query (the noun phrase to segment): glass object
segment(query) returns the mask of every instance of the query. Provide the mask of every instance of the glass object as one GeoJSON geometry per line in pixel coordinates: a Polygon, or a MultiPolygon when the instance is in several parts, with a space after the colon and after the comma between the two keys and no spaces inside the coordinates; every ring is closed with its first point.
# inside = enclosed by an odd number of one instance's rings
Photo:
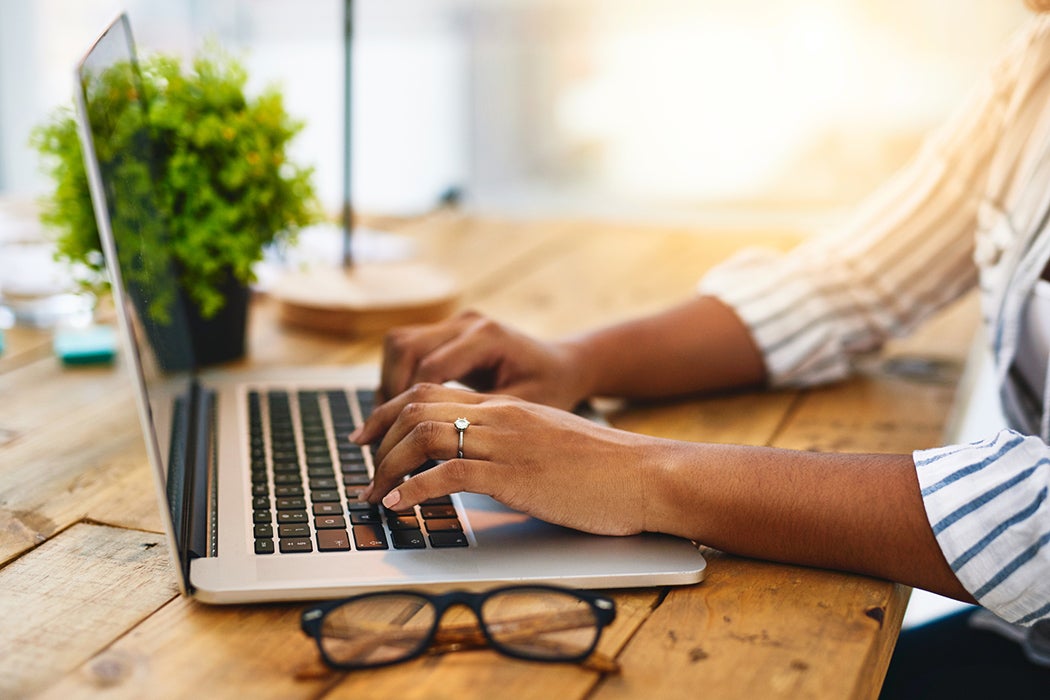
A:
{"type": "Polygon", "coordinates": [[[415,591],[386,592],[361,595],[308,608],[302,615],[302,629],[316,640],[322,657],[328,665],[342,670],[384,666],[412,659],[426,652],[437,653],[489,646],[510,657],[547,662],[587,662],[595,670],[616,671],[615,661],[593,654],[602,630],[615,619],[615,601],[593,592],[539,585],[502,587],[483,593],[456,591],[437,596],[415,591]],[[449,611],[454,606],[464,606],[473,611],[474,619],[460,611],[449,611]],[[450,620],[444,625],[439,624],[446,613],[450,620]]]}
{"type": "Polygon", "coordinates": [[[49,328],[61,325],[83,326],[91,323],[95,302],[94,296],[79,290],[74,272],[69,266],[54,260],[54,246],[47,238],[38,219],[36,206],[31,203],[0,199],[0,327],[15,325],[40,328],[49,328]]]}

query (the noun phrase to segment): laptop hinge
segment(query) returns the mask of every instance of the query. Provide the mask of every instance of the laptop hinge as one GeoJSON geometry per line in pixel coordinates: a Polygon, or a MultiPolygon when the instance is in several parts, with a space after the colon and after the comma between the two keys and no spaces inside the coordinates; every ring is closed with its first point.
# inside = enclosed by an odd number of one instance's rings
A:
{"type": "Polygon", "coordinates": [[[190,590],[189,569],[191,560],[208,555],[209,535],[210,488],[209,470],[212,464],[213,444],[213,416],[216,398],[214,392],[204,389],[194,379],[187,393],[177,401],[173,427],[172,449],[169,460],[168,488],[183,579],[190,590]]]}

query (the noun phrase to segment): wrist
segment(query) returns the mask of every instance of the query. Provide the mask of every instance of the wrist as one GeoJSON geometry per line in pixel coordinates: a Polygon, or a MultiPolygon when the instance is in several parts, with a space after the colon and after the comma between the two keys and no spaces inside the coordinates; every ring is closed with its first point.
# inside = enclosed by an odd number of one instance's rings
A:
{"type": "Polygon", "coordinates": [[[585,336],[577,336],[555,342],[557,349],[562,358],[563,366],[565,370],[565,380],[571,387],[571,391],[579,401],[598,396],[603,394],[603,387],[600,356],[589,337],[585,336]]]}
{"type": "Polygon", "coordinates": [[[685,481],[687,473],[695,472],[699,445],[671,440],[659,439],[658,443],[648,449],[645,459],[639,461],[642,465],[640,490],[642,498],[643,527],[645,531],[677,535],[695,539],[694,525],[695,511],[693,499],[698,498],[696,491],[697,484],[685,481]]]}

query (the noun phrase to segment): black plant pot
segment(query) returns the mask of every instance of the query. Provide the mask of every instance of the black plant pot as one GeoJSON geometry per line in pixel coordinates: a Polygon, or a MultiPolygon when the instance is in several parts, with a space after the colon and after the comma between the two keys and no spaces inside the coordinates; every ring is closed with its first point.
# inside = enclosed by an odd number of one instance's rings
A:
{"type": "Polygon", "coordinates": [[[251,295],[251,289],[230,275],[220,288],[226,300],[226,304],[212,317],[206,320],[200,317],[195,305],[189,304],[187,316],[195,358],[198,366],[209,366],[239,359],[244,356],[249,302],[251,295]]]}
{"type": "Polygon", "coordinates": [[[165,372],[184,371],[240,359],[244,356],[249,302],[251,295],[251,289],[231,274],[218,286],[227,303],[211,318],[202,318],[196,305],[180,289],[171,312],[171,322],[163,324],[156,321],[146,312],[148,295],[139,287],[130,289],[133,304],[160,369],[165,372]]]}

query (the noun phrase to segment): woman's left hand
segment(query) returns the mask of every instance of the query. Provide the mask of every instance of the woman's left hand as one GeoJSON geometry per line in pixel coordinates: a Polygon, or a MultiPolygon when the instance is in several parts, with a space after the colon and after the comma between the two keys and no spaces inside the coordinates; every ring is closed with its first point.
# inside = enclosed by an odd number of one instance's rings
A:
{"type": "Polygon", "coordinates": [[[675,449],[673,442],[613,429],[561,410],[506,396],[493,396],[431,384],[419,384],[375,409],[365,425],[350,437],[362,445],[383,438],[374,455],[375,479],[363,497],[396,509],[463,490],[485,494],[514,509],[557,524],[598,534],[623,535],[646,531],[647,508],[653,508],[654,483],[675,449]],[[453,423],[460,417],[470,421],[463,434],[463,458],[458,458],[459,432],[453,423]],[[405,481],[404,477],[429,460],[445,460],[438,465],[405,481]]]}

